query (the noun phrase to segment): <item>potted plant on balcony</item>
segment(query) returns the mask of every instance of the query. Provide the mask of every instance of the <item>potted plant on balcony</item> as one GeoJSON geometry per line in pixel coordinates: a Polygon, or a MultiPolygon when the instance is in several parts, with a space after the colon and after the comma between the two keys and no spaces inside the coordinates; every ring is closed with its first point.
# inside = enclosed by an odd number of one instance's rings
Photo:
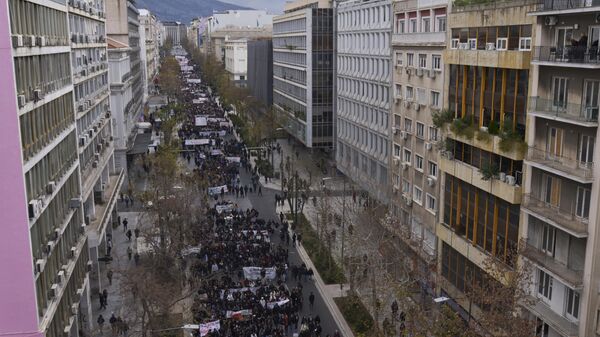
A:
{"type": "Polygon", "coordinates": [[[498,166],[494,163],[488,164],[490,163],[486,163],[480,168],[479,172],[482,176],[481,179],[485,181],[488,181],[492,179],[497,179],[499,175],[499,170],[498,166]]]}
{"type": "Polygon", "coordinates": [[[454,119],[450,127],[451,131],[458,136],[464,137],[468,139],[473,139],[475,133],[475,129],[471,120],[468,116],[463,117],[454,119]]]}
{"type": "Polygon", "coordinates": [[[453,111],[447,110],[441,110],[436,112],[432,112],[432,121],[433,125],[437,128],[441,128],[445,125],[449,123],[453,120],[455,114],[453,111]]]}

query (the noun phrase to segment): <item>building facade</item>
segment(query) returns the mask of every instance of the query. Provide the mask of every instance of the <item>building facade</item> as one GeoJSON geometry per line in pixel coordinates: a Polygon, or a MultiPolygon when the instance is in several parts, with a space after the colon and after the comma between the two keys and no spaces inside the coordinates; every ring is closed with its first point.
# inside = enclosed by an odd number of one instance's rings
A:
{"type": "Polygon", "coordinates": [[[139,9],[139,25],[140,44],[141,48],[140,53],[142,68],[142,80],[143,102],[146,102],[149,94],[153,93],[154,89],[154,81],[158,72],[159,61],[159,51],[158,32],[159,28],[158,24],[158,20],[155,15],[144,9],[139,9]]]}
{"type": "Polygon", "coordinates": [[[252,95],[267,106],[271,106],[273,103],[273,92],[272,88],[273,82],[273,52],[272,39],[248,40],[248,58],[247,85],[252,95]]]}
{"type": "Polygon", "coordinates": [[[182,39],[186,37],[187,33],[187,28],[186,30],[184,25],[179,22],[164,21],[166,22],[162,22],[164,29],[165,39],[170,39],[174,45],[180,45],[182,39]],[[184,35],[182,35],[182,25],[185,30],[184,35]]]}
{"type": "Polygon", "coordinates": [[[227,27],[233,26],[238,27],[253,28],[268,27],[272,25],[274,15],[269,13],[264,10],[228,10],[220,12],[214,12],[210,19],[206,18],[209,23],[209,29],[214,32],[227,27]]]}
{"type": "Polygon", "coordinates": [[[539,300],[530,310],[538,319],[543,336],[600,336],[598,285],[600,266],[595,257],[599,245],[598,220],[599,182],[594,158],[598,158],[598,113],[600,109],[600,72],[598,46],[600,35],[599,17],[600,3],[596,1],[543,1],[532,14],[537,21],[532,43],[531,87],[528,110],[527,141],[529,147],[525,162],[524,195],[521,215],[523,250],[523,257],[533,264],[532,276],[536,285],[531,294],[539,300]]]}
{"type": "Polygon", "coordinates": [[[232,40],[226,39],[225,44],[225,70],[230,73],[231,79],[237,86],[244,87],[246,86],[247,72],[247,58],[248,54],[247,45],[247,40],[245,39],[232,40]]]}
{"type": "Polygon", "coordinates": [[[360,0],[351,0],[339,4],[337,10],[337,57],[336,112],[337,134],[336,155],[337,167],[347,176],[380,201],[388,202],[390,192],[388,170],[391,149],[389,137],[390,125],[392,66],[391,54],[392,14],[391,1],[385,0],[368,1],[360,0]]]}
{"type": "Polygon", "coordinates": [[[200,49],[202,53],[214,55],[215,59],[220,62],[225,63],[225,41],[231,39],[231,40],[246,39],[252,39],[271,38],[272,34],[272,26],[262,27],[256,27],[246,28],[234,26],[227,26],[229,27],[222,28],[217,31],[213,32],[206,30],[203,32],[202,39],[203,43],[200,49]]]}
{"type": "MultiPolygon", "coordinates": [[[[438,272],[441,276],[440,288],[442,294],[451,297],[464,309],[460,313],[476,319],[480,308],[464,295],[470,281],[485,279],[491,282],[497,273],[490,274],[488,267],[499,266],[505,270],[514,269],[518,263],[523,177],[523,160],[528,149],[524,138],[527,122],[527,101],[530,89],[530,76],[531,43],[534,38],[535,17],[529,15],[536,7],[527,1],[516,1],[499,4],[491,3],[478,6],[459,6],[455,3],[448,15],[448,41],[444,52],[445,70],[445,90],[444,95],[451,117],[443,127],[442,132],[445,138],[439,147],[442,152],[439,158],[439,165],[442,188],[440,197],[441,215],[436,230],[438,238],[438,272]]],[[[504,281],[502,276],[495,281],[504,281]]]]}
{"type": "Polygon", "coordinates": [[[306,147],[333,148],[333,127],[334,123],[333,102],[333,71],[334,67],[333,34],[333,9],[330,1],[308,1],[302,0],[286,4],[284,14],[276,17],[273,21],[273,102],[279,124],[291,135],[306,147]]]}
{"type": "MultiPolygon", "coordinates": [[[[389,165],[394,192],[392,196],[392,210],[400,225],[393,229],[418,256],[417,260],[426,266],[434,265],[437,248],[435,226],[438,221],[440,181],[437,144],[441,137],[438,128],[432,123],[432,114],[439,113],[443,106],[444,98],[444,65],[442,59],[446,38],[446,27],[447,1],[439,1],[426,3],[403,0],[394,2],[394,32],[392,37],[393,57],[393,96],[391,132],[392,154],[389,165]]],[[[428,273],[430,284],[434,284],[434,274],[428,273]]]]}

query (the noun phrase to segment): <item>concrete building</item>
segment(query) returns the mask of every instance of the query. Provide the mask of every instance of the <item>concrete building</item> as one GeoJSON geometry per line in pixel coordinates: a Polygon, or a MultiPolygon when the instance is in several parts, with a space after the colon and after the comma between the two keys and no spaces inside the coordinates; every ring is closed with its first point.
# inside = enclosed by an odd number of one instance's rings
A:
{"type": "Polygon", "coordinates": [[[600,1],[543,1],[531,14],[537,24],[531,38],[520,42],[522,48],[533,46],[531,69],[531,86],[528,110],[527,141],[529,148],[526,158],[521,219],[521,238],[524,245],[523,256],[534,265],[532,274],[536,287],[530,292],[539,300],[530,310],[538,318],[543,336],[600,336],[600,303],[598,287],[600,278],[600,263],[596,258],[600,242],[599,221],[599,199],[600,183],[596,169],[598,154],[598,116],[600,108],[600,55],[598,51],[600,1]]]}
{"type": "Polygon", "coordinates": [[[441,295],[451,297],[451,303],[458,304],[464,317],[477,319],[481,311],[479,299],[470,299],[464,294],[469,280],[487,278],[489,282],[504,282],[505,278],[489,271],[491,261],[508,271],[516,267],[519,250],[521,206],[522,202],[523,164],[527,146],[524,137],[527,123],[527,101],[530,90],[530,65],[532,43],[535,39],[536,17],[529,14],[536,9],[531,1],[512,1],[499,4],[493,2],[471,6],[454,4],[448,16],[448,41],[444,52],[445,68],[445,99],[454,119],[443,126],[444,141],[441,145],[442,155],[438,158],[442,188],[440,221],[437,225],[438,247],[438,268],[441,295]]]}
{"type": "MultiPolygon", "coordinates": [[[[440,181],[437,145],[442,133],[432,124],[432,114],[440,111],[443,105],[444,83],[444,67],[442,56],[446,42],[446,27],[447,1],[423,2],[400,0],[393,3],[394,32],[392,36],[393,56],[393,96],[391,132],[392,150],[393,155],[389,164],[394,191],[391,201],[393,214],[399,219],[400,227],[391,229],[414,251],[415,262],[427,267],[434,266],[437,248],[435,230],[435,225],[438,221],[440,181]]],[[[435,282],[435,273],[428,273],[428,283],[432,289],[435,282]]]]}
{"type": "Polygon", "coordinates": [[[273,21],[274,15],[268,13],[264,10],[227,10],[220,12],[214,12],[212,16],[206,18],[209,23],[209,28],[211,32],[214,32],[227,27],[232,26],[248,28],[257,28],[271,26],[273,21]]]}
{"type": "Polygon", "coordinates": [[[248,53],[247,48],[247,39],[230,40],[226,39],[225,42],[225,69],[230,73],[231,77],[235,84],[241,87],[246,87],[247,71],[247,57],[248,53]]]}
{"type": "Polygon", "coordinates": [[[174,22],[166,21],[162,22],[164,29],[165,39],[170,39],[174,45],[180,45],[183,38],[187,37],[187,30],[185,27],[185,25],[179,22],[174,22]]]}
{"type": "Polygon", "coordinates": [[[336,115],[337,131],[336,158],[338,169],[377,199],[387,202],[392,189],[389,184],[388,168],[391,150],[389,133],[390,123],[392,67],[391,62],[392,9],[390,0],[367,1],[363,0],[351,0],[339,3],[337,11],[337,54],[336,115]]]}
{"type": "Polygon", "coordinates": [[[159,57],[159,51],[158,30],[159,32],[158,20],[155,15],[144,9],[139,9],[139,20],[140,24],[139,28],[140,40],[140,44],[141,48],[140,53],[142,69],[142,79],[143,103],[147,102],[149,92],[154,92],[154,81],[158,73],[158,67],[160,62],[159,57]]]}
{"type": "Polygon", "coordinates": [[[260,40],[256,40],[248,41],[248,62],[247,85],[252,95],[267,106],[271,106],[273,103],[273,64],[272,39],[262,39],[260,40]]]}
{"type": "Polygon", "coordinates": [[[301,0],[285,4],[284,14],[276,17],[273,21],[273,102],[279,124],[291,135],[307,147],[332,148],[334,119],[333,106],[333,73],[334,65],[333,54],[333,10],[330,1],[309,1],[301,0]]]}
{"type": "Polygon", "coordinates": [[[203,43],[200,49],[202,53],[212,53],[217,60],[223,63],[225,62],[225,43],[226,39],[236,40],[241,39],[253,39],[270,38],[272,35],[272,26],[253,28],[246,28],[234,26],[229,26],[214,32],[212,32],[205,30],[202,36],[203,43]]]}

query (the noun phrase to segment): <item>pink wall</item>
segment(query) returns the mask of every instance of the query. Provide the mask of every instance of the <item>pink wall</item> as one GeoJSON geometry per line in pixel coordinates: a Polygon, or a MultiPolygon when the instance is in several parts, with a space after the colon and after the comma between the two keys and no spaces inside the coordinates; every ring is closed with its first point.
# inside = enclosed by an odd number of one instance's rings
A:
{"type": "Polygon", "coordinates": [[[0,5],[0,71],[2,75],[0,79],[0,157],[2,161],[0,165],[0,315],[0,335],[7,337],[15,336],[22,337],[34,337],[44,335],[38,331],[38,324],[35,289],[32,267],[32,257],[29,234],[20,144],[20,140],[16,102],[8,12],[8,1],[2,1],[0,5]]]}

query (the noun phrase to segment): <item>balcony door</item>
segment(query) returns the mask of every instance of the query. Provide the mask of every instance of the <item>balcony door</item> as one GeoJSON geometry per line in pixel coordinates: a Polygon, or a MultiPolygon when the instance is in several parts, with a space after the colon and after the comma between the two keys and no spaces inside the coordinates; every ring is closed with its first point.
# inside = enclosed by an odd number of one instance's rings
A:
{"type": "Polygon", "coordinates": [[[553,109],[561,111],[567,109],[568,97],[568,78],[564,77],[553,77],[553,109]]]}
{"type": "Polygon", "coordinates": [[[591,168],[593,161],[593,156],[595,140],[595,137],[587,135],[581,135],[580,139],[578,155],[578,160],[580,165],[585,168],[591,168]]]}
{"type": "Polygon", "coordinates": [[[573,27],[557,27],[556,32],[556,48],[557,46],[556,58],[562,60],[567,60],[569,53],[569,47],[572,46],[573,34],[573,27]]]}
{"type": "Polygon", "coordinates": [[[584,115],[586,119],[591,120],[597,120],[599,111],[600,104],[600,81],[596,80],[585,80],[584,85],[584,115]]]}
{"type": "Polygon", "coordinates": [[[590,189],[579,186],[577,188],[576,212],[577,217],[585,219],[589,218],[590,199],[591,191],[590,189]]]}
{"type": "Polygon", "coordinates": [[[543,201],[550,206],[554,208],[558,208],[560,203],[561,185],[561,180],[557,177],[545,174],[543,176],[543,186],[542,184],[543,192],[543,201]]]}
{"type": "Polygon", "coordinates": [[[563,144],[564,134],[564,130],[559,128],[553,127],[549,127],[548,130],[547,149],[546,149],[549,159],[559,158],[562,156],[563,144]]]}

